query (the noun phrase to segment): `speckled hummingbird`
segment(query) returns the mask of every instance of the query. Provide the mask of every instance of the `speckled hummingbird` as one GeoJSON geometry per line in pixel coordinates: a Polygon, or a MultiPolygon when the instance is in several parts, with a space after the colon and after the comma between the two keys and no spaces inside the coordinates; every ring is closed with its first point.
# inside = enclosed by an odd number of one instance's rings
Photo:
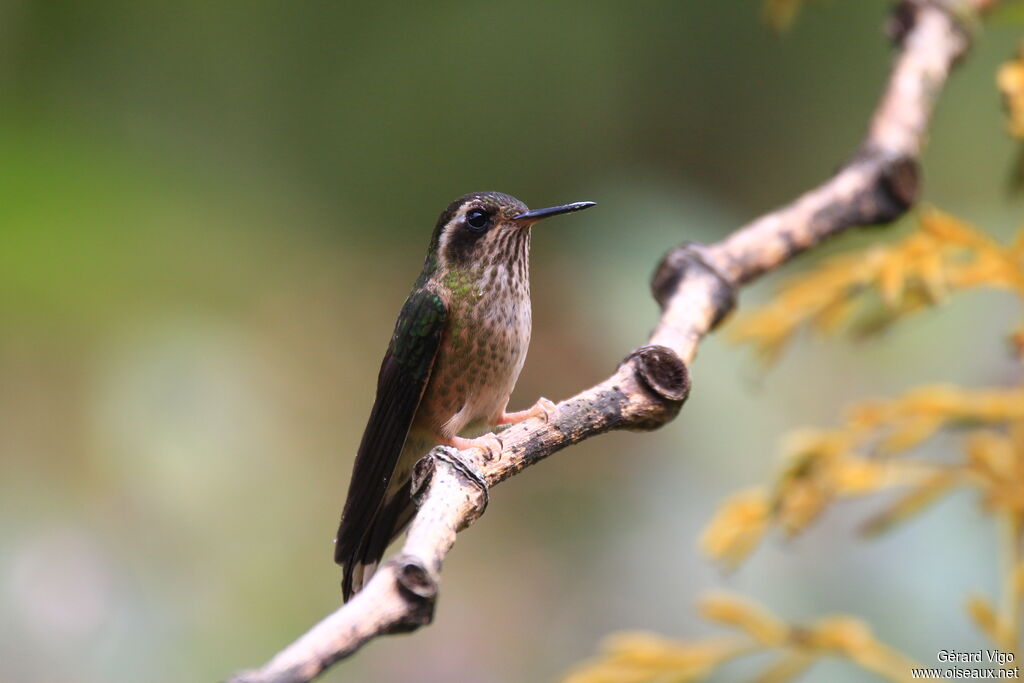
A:
{"type": "Polygon", "coordinates": [[[543,397],[530,409],[509,413],[505,409],[524,363],[531,334],[531,309],[528,268],[531,226],[544,218],[589,208],[594,202],[580,202],[530,211],[519,199],[497,192],[477,192],[456,199],[439,215],[422,271],[400,313],[379,373],[376,397],[355,461],[335,548],[335,560],[345,568],[342,587],[346,601],[368,581],[390,541],[400,533],[415,513],[409,486],[413,467],[434,445],[493,448],[497,438],[492,433],[472,440],[459,436],[466,430],[478,432],[497,426],[513,424],[534,416],[549,416],[555,405],[543,397]]]}

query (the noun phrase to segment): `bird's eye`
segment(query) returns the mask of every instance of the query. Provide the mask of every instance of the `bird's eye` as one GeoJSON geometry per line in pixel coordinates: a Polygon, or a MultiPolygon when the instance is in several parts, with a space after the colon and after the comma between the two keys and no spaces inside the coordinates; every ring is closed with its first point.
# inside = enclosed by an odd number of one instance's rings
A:
{"type": "Polygon", "coordinates": [[[481,232],[487,228],[491,217],[487,212],[478,209],[474,209],[467,212],[465,220],[467,226],[475,232],[481,232]]]}

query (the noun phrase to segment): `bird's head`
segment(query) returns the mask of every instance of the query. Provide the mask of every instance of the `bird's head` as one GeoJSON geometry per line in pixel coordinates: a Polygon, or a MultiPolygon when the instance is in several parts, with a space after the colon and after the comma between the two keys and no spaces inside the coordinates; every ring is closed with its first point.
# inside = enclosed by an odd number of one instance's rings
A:
{"type": "Polygon", "coordinates": [[[551,216],[577,211],[593,206],[595,202],[579,202],[547,208],[531,210],[520,200],[500,192],[478,192],[465,195],[453,201],[439,216],[430,249],[440,263],[448,267],[462,268],[474,265],[496,265],[509,264],[524,256],[529,243],[530,228],[539,221],[551,216]]]}

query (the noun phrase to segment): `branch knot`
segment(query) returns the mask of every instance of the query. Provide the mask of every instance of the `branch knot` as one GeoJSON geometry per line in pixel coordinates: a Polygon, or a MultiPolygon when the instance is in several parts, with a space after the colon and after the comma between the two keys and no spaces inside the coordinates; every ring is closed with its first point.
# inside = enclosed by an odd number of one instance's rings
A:
{"type": "MultiPolygon", "coordinates": [[[[469,525],[483,514],[489,502],[489,486],[485,477],[472,463],[463,458],[457,449],[446,446],[437,446],[426,457],[420,460],[414,472],[413,486],[415,491],[414,496],[421,495],[434,471],[438,462],[443,462],[450,466],[461,476],[476,487],[480,495],[480,502],[476,505],[472,518],[467,520],[462,528],[469,525]],[[416,489],[416,472],[425,460],[430,460],[428,478],[428,482],[420,483],[420,490],[416,489]]],[[[424,469],[428,468],[425,464],[424,469]]]]}
{"type": "Polygon", "coordinates": [[[957,51],[950,65],[956,66],[967,51],[978,25],[978,10],[984,8],[985,3],[971,0],[900,0],[893,6],[885,25],[885,32],[897,49],[904,49],[906,38],[916,26],[922,11],[930,8],[944,13],[949,17],[951,26],[956,35],[957,51]]]}
{"type": "Polygon", "coordinates": [[[707,246],[696,242],[685,242],[666,253],[658,265],[651,279],[652,294],[663,310],[684,281],[689,277],[698,273],[712,277],[717,285],[713,296],[714,314],[710,329],[714,329],[736,306],[736,285],[706,258],[707,246]]]}
{"type": "Polygon", "coordinates": [[[890,222],[910,209],[917,200],[920,186],[920,172],[919,165],[916,159],[906,156],[898,156],[893,158],[886,159],[879,175],[877,185],[878,190],[888,201],[883,203],[889,206],[891,210],[884,218],[884,222],[890,222]]]}
{"type": "Polygon", "coordinates": [[[403,615],[387,628],[387,632],[393,634],[412,631],[432,622],[438,588],[437,583],[420,559],[412,555],[401,554],[386,563],[393,567],[395,580],[400,594],[409,607],[403,615]]]}
{"type": "Polygon", "coordinates": [[[636,373],[648,389],[666,401],[680,403],[685,402],[690,390],[690,381],[688,369],[676,352],[667,347],[659,345],[646,345],[634,350],[627,358],[636,360],[636,373]]]}

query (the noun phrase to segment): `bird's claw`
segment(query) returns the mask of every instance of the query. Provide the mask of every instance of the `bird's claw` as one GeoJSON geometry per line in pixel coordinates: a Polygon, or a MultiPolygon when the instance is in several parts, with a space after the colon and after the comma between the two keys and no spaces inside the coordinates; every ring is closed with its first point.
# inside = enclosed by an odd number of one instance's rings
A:
{"type": "Polygon", "coordinates": [[[556,404],[551,400],[541,396],[531,410],[538,417],[543,417],[545,423],[550,423],[557,412],[556,404]]]}
{"type": "Polygon", "coordinates": [[[541,397],[537,401],[531,408],[525,410],[512,413],[504,413],[497,422],[498,425],[509,425],[516,424],[530,418],[537,417],[542,417],[545,423],[550,423],[557,411],[556,404],[547,398],[541,397]]]}
{"type": "Polygon", "coordinates": [[[451,445],[460,450],[465,450],[473,448],[478,448],[484,451],[486,455],[485,458],[488,462],[498,457],[504,448],[502,440],[492,432],[473,439],[468,439],[456,436],[451,438],[451,445]]]}

